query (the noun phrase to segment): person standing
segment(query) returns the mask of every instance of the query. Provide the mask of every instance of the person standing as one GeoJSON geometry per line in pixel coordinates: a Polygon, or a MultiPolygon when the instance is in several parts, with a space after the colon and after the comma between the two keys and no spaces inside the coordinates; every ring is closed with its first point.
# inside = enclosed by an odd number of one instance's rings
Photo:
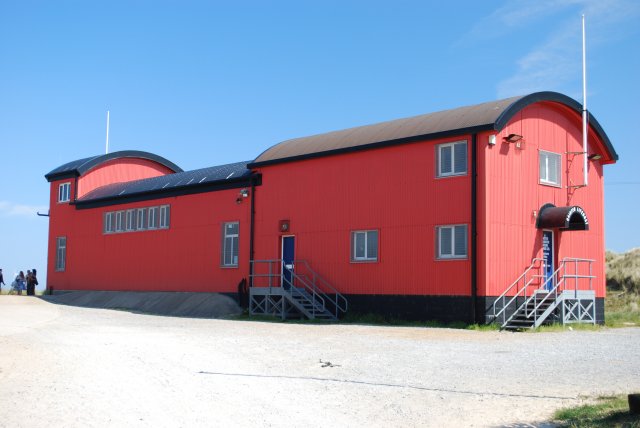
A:
{"type": "Polygon", "coordinates": [[[15,281],[17,283],[18,289],[18,295],[22,295],[22,291],[24,287],[25,289],[25,276],[23,271],[20,271],[18,275],[16,276],[15,281]]]}
{"type": "Polygon", "coordinates": [[[35,288],[38,284],[37,278],[36,273],[37,275],[36,269],[31,270],[33,271],[29,271],[27,278],[27,295],[35,296],[35,288]]]}
{"type": "Polygon", "coordinates": [[[7,285],[4,283],[2,270],[0,267],[0,292],[1,290],[2,285],[7,285]]]}

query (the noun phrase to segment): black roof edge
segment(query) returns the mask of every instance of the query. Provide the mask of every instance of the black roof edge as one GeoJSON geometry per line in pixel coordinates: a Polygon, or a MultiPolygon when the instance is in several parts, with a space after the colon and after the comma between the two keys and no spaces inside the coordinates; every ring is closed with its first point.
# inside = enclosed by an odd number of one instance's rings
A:
{"type": "Polygon", "coordinates": [[[211,182],[168,189],[158,189],[127,195],[115,196],[85,201],[79,200],[72,203],[77,209],[86,209],[144,201],[179,196],[239,188],[250,186],[252,177],[258,177],[254,184],[259,187],[262,183],[261,174],[253,174],[242,177],[221,181],[211,182]]]}
{"type": "MultiPolygon", "coordinates": [[[[514,102],[505,109],[496,120],[494,126],[494,130],[501,131],[516,113],[531,104],[538,102],[554,102],[566,105],[581,115],[583,106],[579,102],[568,96],[557,92],[549,91],[542,91],[523,96],[514,102]]],[[[588,122],[594,129],[604,143],[612,158],[617,161],[619,158],[609,138],[602,127],[594,116],[588,110],[588,122]]]]}
{"type": "Polygon", "coordinates": [[[73,169],[56,173],[51,172],[45,175],[45,177],[49,182],[60,179],[80,176],[101,164],[111,160],[123,158],[140,158],[156,162],[172,170],[174,173],[183,171],[180,167],[167,159],[158,155],[148,152],[133,150],[127,150],[123,151],[118,151],[95,157],[73,169]]]}
{"type": "Polygon", "coordinates": [[[300,155],[284,158],[275,159],[259,162],[252,162],[247,165],[247,168],[253,168],[277,164],[322,157],[341,154],[356,152],[363,150],[386,147],[391,145],[415,143],[428,139],[444,138],[457,136],[461,136],[494,129],[492,123],[484,125],[481,125],[438,132],[397,139],[389,140],[373,143],[331,150],[300,155]]]}

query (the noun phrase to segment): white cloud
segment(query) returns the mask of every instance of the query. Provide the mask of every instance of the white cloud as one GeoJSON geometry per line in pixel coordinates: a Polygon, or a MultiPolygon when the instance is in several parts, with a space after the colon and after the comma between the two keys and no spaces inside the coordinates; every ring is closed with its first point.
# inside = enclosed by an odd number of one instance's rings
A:
{"type": "Polygon", "coordinates": [[[36,218],[37,212],[44,213],[48,211],[48,206],[42,206],[28,205],[18,204],[6,201],[0,201],[0,215],[6,216],[10,216],[31,217],[36,218]]]}
{"type": "MultiPolygon", "coordinates": [[[[588,49],[593,49],[610,44],[630,31],[634,31],[636,19],[640,16],[640,3],[635,0],[544,0],[533,2],[520,0],[509,2],[480,21],[479,25],[473,28],[468,36],[478,37],[481,28],[489,27],[496,29],[493,34],[485,32],[484,38],[493,38],[502,35],[506,36],[510,31],[524,31],[545,17],[562,14],[568,18],[558,20],[554,28],[550,30],[548,38],[523,55],[517,62],[516,71],[510,76],[497,84],[497,97],[502,98],[543,90],[556,90],[566,92],[567,85],[573,82],[581,82],[581,13],[586,15],[588,49]]],[[[568,95],[580,98],[581,83],[574,84],[577,93],[568,95]]],[[[589,62],[589,50],[587,54],[587,67],[589,62]]],[[[550,24],[548,19],[544,24],[550,24]]]]}

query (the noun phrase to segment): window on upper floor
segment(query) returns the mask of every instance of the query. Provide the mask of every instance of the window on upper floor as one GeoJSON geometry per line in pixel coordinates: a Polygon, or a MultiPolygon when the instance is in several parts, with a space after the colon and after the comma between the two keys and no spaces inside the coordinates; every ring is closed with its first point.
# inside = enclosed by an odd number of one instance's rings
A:
{"type": "Polygon", "coordinates": [[[58,202],[62,203],[71,201],[70,200],[70,184],[68,181],[67,183],[63,183],[59,185],[58,200],[58,202]]]}
{"type": "Polygon", "coordinates": [[[560,169],[561,165],[561,155],[556,153],[541,150],[539,153],[539,169],[540,173],[539,182],[546,185],[561,186],[561,173],[560,169]]]}
{"type": "Polygon", "coordinates": [[[437,172],[437,177],[445,177],[461,175],[465,175],[467,172],[467,141],[459,141],[445,144],[440,144],[436,146],[437,172]]]}

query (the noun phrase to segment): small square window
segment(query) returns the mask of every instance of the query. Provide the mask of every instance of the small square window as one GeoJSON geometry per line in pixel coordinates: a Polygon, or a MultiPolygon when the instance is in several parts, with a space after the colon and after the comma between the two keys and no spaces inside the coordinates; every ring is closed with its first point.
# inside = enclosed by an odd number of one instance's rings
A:
{"type": "Polygon", "coordinates": [[[369,230],[367,231],[353,231],[351,234],[351,261],[358,262],[369,262],[378,260],[378,230],[369,230]]]}
{"type": "Polygon", "coordinates": [[[467,225],[453,225],[449,226],[440,226],[436,228],[436,250],[438,259],[447,259],[466,258],[468,253],[467,232],[467,225]]]}
{"type": "Polygon", "coordinates": [[[440,177],[463,175],[467,173],[467,142],[465,141],[452,142],[454,143],[441,144],[436,146],[437,170],[437,176],[440,177]]]}

